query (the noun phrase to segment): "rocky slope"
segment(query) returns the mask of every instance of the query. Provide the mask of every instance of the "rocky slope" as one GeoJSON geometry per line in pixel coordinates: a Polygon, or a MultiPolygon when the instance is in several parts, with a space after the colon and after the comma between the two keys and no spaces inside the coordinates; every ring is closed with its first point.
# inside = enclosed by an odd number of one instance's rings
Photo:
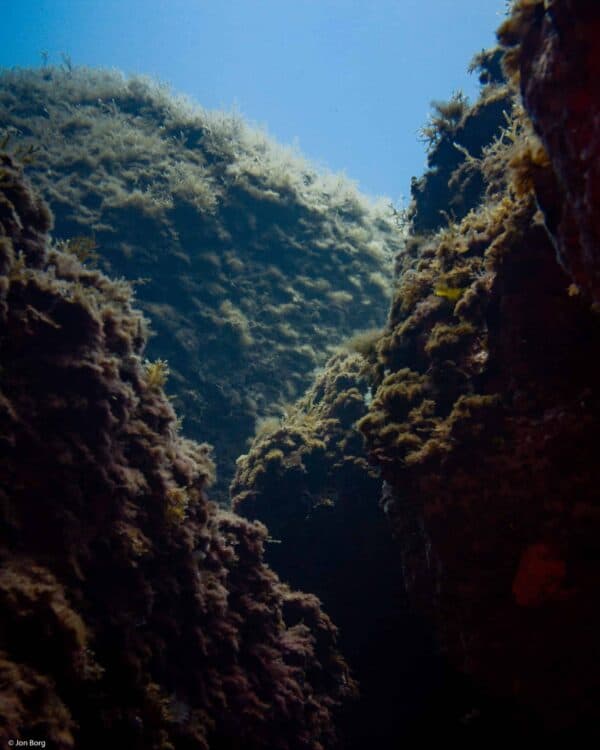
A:
{"type": "Polygon", "coordinates": [[[353,694],[354,685],[336,647],[336,630],[314,596],[289,590],[262,561],[266,529],[215,507],[204,494],[214,472],[208,448],[183,438],[164,388],[164,364],[143,362],[146,321],[132,305],[130,286],[84,266],[72,253],[48,241],[51,217],[46,205],[34,195],[10,156],[0,155],[0,614],[0,740],[41,740],[54,749],[123,747],[168,750],[174,748],[320,750],[334,741],[336,709],[353,694]]]}
{"type": "Polygon", "coordinates": [[[31,158],[27,173],[55,213],[54,237],[72,241],[82,256],[94,254],[101,269],[136,283],[137,300],[155,332],[149,344],[149,357],[167,359],[170,370],[169,386],[186,435],[215,445],[218,477],[213,493],[224,500],[235,462],[260,419],[281,412],[282,404],[295,399],[309,385],[311,371],[326,360],[339,337],[383,323],[389,301],[389,259],[399,244],[398,232],[388,209],[371,205],[346,178],[317,172],[311,164],[245,124],[238,116],[207,112],[138,77],[68,67],[5,71],[0,76],[0,121],[12,145],[31,158]]]}
{"type": "MultiPolygon", "coordinates": [[[[20,188],[9,160],[5,165],[9,196],[0,207],[22,217],[2,225],[26,255],[18,256],[4,239],[0,311],[15,333],[2,339],[3,351],[15,353],[1,373],[6,487],[2,502],[6,544],[1,604],[6,614],[2,635],[7,683],[25,687],[6,696],[13,724],[40,716],[40,730],[72,747],[76,723],[106,740],[153,747],[329,747],[332,714],[354,687],[334,645],[335,631],[312,597],[289,592],[262,563],[263,543],[268,561],[290,582],[317,592],[342,628],[341,642],[363,685],[363,702],[343,718],[352,746],[397,744],[420,700],[431,707],[412,739],[474,739],[478,742],[559,739],[580,744],[598,739],[600,530],[598,445],[600,440],[598,285],[597,33],[600,11],[584,0],[517,0],[500,32],[509,84],[500,79],[498,51],[479,57],[483,97],[471,108],[459,97],[438,106],[424,134],[430,141],[430,171],[413,189],[412,232],[396,261],[397,283],[386,327],[352,343],[333,357],[301,399],[280,417],[263,423],[252,445],[239,461],[232,494],[239,513],[269,522],[268,532],[210,506],[203,493],[211,469],[206,449],[181,439],[161,389],[166,367],[140,361],[144,322],[130,308],[124,288],[76,262],[86,245],[72,241],[62,251],[42,249],[47,220],[20,188]],[[407,600],[433,626],[445,658],[487,695],[441,676],[442,662],[406,612],[407,600]],[[61,443],[52,429],[68,425],[61,443]],[[29,652],[20,643],[42,643],[29,652]]],[[[109,111],[129,106],[125,95],[109,111]]]]}
{"type": "MultiPolygon", "coordinates": [[[[372,741],[384,745],[399,741],[476,741],[488,739],[491,728],[501,722],[503,736],[510,737],[517,721],[521,734],[527,729],[515,705],[491,700],[452,670],[435,645],[429,627],[411,611],[403,579],[409,572],[399,555],[398,544],[409,544],[408,537],[394,542],[384,515],[378,504],[382,491],[381,471],[371,464],[357,423],[370,417],[374,395],[386,369],[379,355],[386,341],[387,332],[375,330],[347,341],[283,420],[264,425],[247,455],[241,456],[232,490],[234,507],[244,516],[266,522],[275,541],[267,550],[267,560],[284,579],[318,594],[340,628],[342,645],[361,687],[361,702],[351,710],[349,747],[359,748],[372,741]]],[[[512,93],[498,75],[499,50],[477,56],[483,85],[482,98],[471,106],[461,102],[461,116],[453,123],[438,116],[456,105],[437,103],[431,123],[430,169],[419,182],[412,208],[412,234],[397,263],[402,293],[406,298],[421,288],[415,271],[424,237],[441,224],[449,230],[450,214],[437,211],[443,202],[439,185],[452,178],[456,211],[460,202],[464,214],[481,200],[487,186],[483,160],[472,157],[470,152],[492,151],[507,122],[504,112],[512,110],[512,93]]]]}

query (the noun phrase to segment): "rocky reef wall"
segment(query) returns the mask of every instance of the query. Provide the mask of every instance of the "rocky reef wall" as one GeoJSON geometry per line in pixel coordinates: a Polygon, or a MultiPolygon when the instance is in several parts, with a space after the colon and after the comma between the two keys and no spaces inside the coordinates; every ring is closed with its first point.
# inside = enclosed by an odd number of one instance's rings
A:
{"type": "Polygon", "coordinates": [[[600,200],[600,137],[599,133],[600,101],[597,82],[600,71],[600,58],[597,53],[597,42],[600,29],[600,13],[596,4],[585,0],[563,0],[551,2],[516,2],[512,17],[500,28],[500,38],[510,47],[507,57],[508,67],[515,85],[519,86],[527,110],[552,162],[552,171],[536,184],[536,195],[559,257],[577,284],[600,301],[600,273],[598,255],[600,236],[600,221],[597,210],[600,200]]]}
{"type": "Polygon", "coordinates": [[[283,420],[266,424],[248,454],[241,457],[232,490],[234,508],[243,516],[267,522],[271,536],[265,559],[287,583],[316,593],[340,629],[340,646],[359,684],[360,699],[341,720],[346,750],[404,742],[473,741],[489,737],[489,728],[502,716],[502,733],[508,736],[515,726],[508,707],[490,704],[482,693],[452,669],[440,653],[427,620],[416,615],[407,597],[396,542],[392,537],[390,525],[378,503],[382,484],[380,470],[369,465],[363,439],[355,423],[368,413],[379,332],[353,338],[331,359],[302,399],[298,401],[283,420]]]}
{"type": "Polygon", "coordinates": [[[161,362],[143,363],[147,322],[132,304],[130,286],[87,267],[70,251],[50,243],[51,214],[34,194],[10,156],[0,155],[0,670],[0,741],[41,740],[56,749],[123,747],[167,750],[177,748],[322,750],[334,741],[336,711],[354,692],[354,684],[336,646],[336,629],[313,595],[290,591],[262,561],[267,530],[217,508],[205,496],[214,472],[209,447],[183,439],[172,407],[163,390],[165,372],[161,362]]]}
{"type": "Polygon", "coordinates": [[[598,469],[594,456],[599,438],[598,359],[599,334],[594,277],[599,245],[595,241],[597,162],[592,124],[597,110],[596,52],[588,40],[598,16],[589,3],[519,2],[500,31],[502,41],[515,45],[507,54],[508,71],[519,74],[525,112],[518,101],[501,135],[478,158],[487,187],[479,207],[432,235],[412,239],[385,335],[378,346],[380,370],[378,386],[368,415],[359,422],[372,455],[387,483],[382,502],[395,529],[410,597],[437,622],[437,632],[454,664],[500,696],[513,696],[550,734],[597,733],[597,696],[600,683],[597,633],[600,617],[595,591],[598,583],[598,469]],[[585,99],[584,112],[576,125],[576,107],[585,99]]]}
{"type": "MultiPolygon", "coordinates": [[[[132,307],[128,287],[79,262],[86,243],[48,244],[49,215],[4,156],[0,213],[1,396],[3,569],[0,578],[2,670],[5,676],[6,737],[26,726],[67,748],[81,740],[136,747],[329,748],[340,707],[356,690],[337,649],[337,632],[312,595],[294,593],[264,564],[265,559],[288,583],[317,593],[342,629],[338,640],[362,686],[362,702],[341,716],[348,748],[400,742],[415,712],[423,712],[410,739],[499,741],[560,739],[580,743],[598,739],[600,527],[598,446],[600,442],[598,264],[597,52],[594,42],[600,11],[584,0],[517,0],[499,33],[504,48],[477,56],[483,95],[473,106],[460,97],[438,104],[423,134],[430,141],[430,171],[413,186],[412,229],[396,258],[396,280],[387,325],[346,343],[329,361],[300,400],[260,425],[252,445],[239,459],[232,489],[234,507],[249,520],[215,509],[204,494],[213,469],[208,449],[182,437],[164,390],[165,363],[143,361],[146,322],[132,307]],[[438,654],[422,621],[407,613],[409,602],[434,631],[442,654],[438,654]],[[473,688],[444,671],[447,665],[472,679],[473,688]]],[[[286,203],[283,177],[275,190],[248,164],[222,156],[235,140],[231,126],[211,129],[196,120],[176,138],[202,158],[200,168],[227,163],[236,176],[208,211],[231,211],[221,228],[247,221],[236,237],[256,235],[269,189],[279,219],[286,203]],[[256,189],[261,210],[247,211],[256,189]]],[[[115,100],[102,99],[100,111],[142,127],[147,106],[155,119],[157,96],[127,83],[115,100]]],[[[257,263],[250,275],[265,300],[315,277],[272,261],[265,289],[259,286],[267,266],[257,263]]],[[[153,228],[174,226],[181,209],[174,181],[163,194],[151,184],[128,193],[166,213],[153,228]]],[[[260,338],[236,313],[252,290],[239,279],[243,293],[219,312],[219,341],[233,316],[243,340],[260,338]]],[[[236,260],[220,250],[201,267],[215,268],[202,316],[227,288],[222,265],[236,260]]],[[[310,324],[321,329],[338,293],[314,287],[325,301],[310,324]]],[[[69,87],[69,72],[46,71],[43,87],[69,87]]],[[[280,297],[292,326],[304,331],[291,297],[280,297]]],[[[86,129],[97,122],[96,104],[81,102],[86,129]]],[[[19,72],[1,96],[14,116],[14,98],[19,72]]],[[[331,267],[358,272],[348,250],[331,267]]],[[[110,248],[103,263],[127,256],[128,243],[110,248]]],[[[179,290],[193,265],[191,255],[182,261],[179,290]]],[[[144,306],[162,305],[156,283],[144,306]]],[[[183,328],[200,331],[201,318],[189,317],[183,328]]],[[[22,128],[36,104],[28,102],[17,127],[22,128]]],[[[76,129],[79,104],[66,107],[76,129]]],[[[179,383],[178,355],[167,353],[179,383]]],[[[358,220],[356,203],[339,209],[358,220]]],[[[362,328],[377,323],[362,309],[362,328]]],[[[144,257],[136,249],[129,274],[144,257]]],[[[209,368],[233,361],[215,356],[209,368]]],[[[108,158],[101,181],[111,177],[108,158]]]]}

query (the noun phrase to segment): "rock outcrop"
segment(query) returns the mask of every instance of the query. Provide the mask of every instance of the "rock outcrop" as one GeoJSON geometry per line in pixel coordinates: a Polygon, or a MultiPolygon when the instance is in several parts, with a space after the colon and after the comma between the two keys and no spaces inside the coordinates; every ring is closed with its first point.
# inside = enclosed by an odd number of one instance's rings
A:
{"type": "MultiPolygon", "coordinates": [[[[589,3],[518,2],[500,37],[512,46],[505,54],[511,85],[498,78],[499,51],[480,57],[484,85],[482,101],[469,108],[459,99],[438,107],[429,127],[435,165],[415,191],[410,235],[396,263],[398,282],[386,330],[373,337],[361,368],[351,360],[336,359],[281,426],[258,438],[249,454],[241,461],[235,486],[240,511],[272,522],[285,539],[290,518],[295,551],[277,548],[272,563],[292,576],[298,547],[306,552],[315,514],[337,514],[348,500],[336,490],[340,467],[361,457],[362,476],[351,483],[368,508],[378,493],[396,539],[395,566],[401,572],[410,602],[434,625],[443,652],[455,667],[474,679],[500,711],[502,728],[488,731],[571,738],[597,737],[600,652],[596,636],[600,623],[598,602],[600,518],[597,490],[600,471],[595,455],[600,439],[600,365],[596,354],[600,341],[594,267],[598,259],[595,143],[596,55],[591,41],[597,14],[589,3]],[[477,116],[483,116],[488,139],[470,149],[456,138],[477,132],[477,116]],[[355,434],[358,427],[366,439],[366,451],[385,484],[380,494],[355,434]],[[341,433],[333,404],[355,409],[341,433]],[[338,381],[340,388],[324,411],[323,396],[338,381]],[[339,381],[344,360],[356,374],[347,381],[339,381]],[[491,123],[485,103],[494,103],[496,120],[491,123]],[[576,104],[588,102],[577,124],[576,104]],[[519,71],[523,100],[514,84],[519,71]],[[441,204],[455,207],[440,215],[441,204]]],[[[359,518],[328,526],[329,549],[358,532],[369,510],[359,518]]],[[[336,590],[321,583],[323,599],[335,607],[336,590]]],[[[480,703],[464,721],[477,726],[480,703]]],[[[363,609],[370,605],[367,586],[360,594],[363,609]]],[[[390,655],[399,648],[390,640],[390,655]]]]}
{"type": "Polygon", "coordinates": [[[552,174],[536,186],[536,194],[559,256],[577,285],[600,301],[600,220],[598,209],[600,202],[600,91],[598,85],[600,58],[597,47],[600,28],[600,10],[596,3],[585,0],[555,0],[548,2],[517,2],[511,16],[500,29],[500,38],[510,47],[507,60],[515,84],[519,85],[524,103],[552,163],[552,174]]]}
{"type": "MultiPolygon", "coordinates": [[[[511,696],[550,733],[571,737],[597,733],[597,695],[600,684],[597,632],[600,622],[598,602],[600,518],[597,489],[600,476],[595,455],[600,435],[599,363],[595,353],[600,343],[597,308],[593,302],[598,246],[592,239],[599,206],[594,197],[597,166],[594,129],[569,127],[565,118],[579,95],[595,103],[597,54],[590,44],[580,46],[579,38],[598,15],[589,3],[519,2],[501,31],[502,40],[523,44],[508,54],[508,70],[520,69],[524,103],[534,126],[518,103],[498,140],[482,152],[480,166],[487,186],[480,206],[435,234],[409,239],[407,256],[399,262],[400,282],[386,333],[378,347],[381,373],[369,414],[359,422],[371,454],[387,483],[383,504],[395,530],[409,595],[437,624],[437,632],[454,664],[499,696],[511,696]]],[[[594,119],[595,104],[590,104],[579,125],[594,119]]]]}
{"type": "Polygon", "coordinates": [[[130,286],[86,267],[73,253],[49,243],[51,216],[45,204],[36,197],[9,156],[0,156],[0,556],[0,740],[42,740],[57,749],[123,747],[167,750],[174,747],[321,750],[334,742],[336,709],[354,693],[354,684],[336,648],[336,629],[313,595],[290,591],[262,561],[266,530],[208,502],[205,492],[214,472],[209,448],[181,437],[173,408],[163,391],[165,364],[143,361],[147,322],[132,304],[130,286]]]}
{"type": "MultiPolygon", "coordinates": [[[[134,747],[329,748],[334,718],[355,686],[336,648],[336,631],[313,595],[294,593],[264,564],[264,559],[289,582],[317,593],[342,629],[340,641],[364,688],[362,705],[344,721],[351,747],[398,742],[411,698],[440,677],[441,662],[407,613],[408,601],[433,626],[445,659],[487,694],[465,690],[463,703],[445,685],[427,718],[444,739],[555,738],[578,742],[598,740],[600,527],[598,446],[600,442],[598,93],[600,8],[583,0],[517,0],[499,35],[504,47],[476,58],[484,88],[472,108],[459,96],[437,108],[424,134],[430,141],[430,171],[413,187],[412,229],[396,260],[396,282],[387,324],[336,352],[298,403],[262,422],[250,448],[242,450],[232,488],[234,507],[248,519],[218,510],[205,499],[212,466],[208,448],[182,438],[164,390],[165,362],[142,362],[146,322],[131,306],[129,288],[76,260],[90,249],[83,240],[49,246],[49,212],[32,198],[9,158],[3,158],[0,253],[2,506],[0,669],[5,679],[6,737],[25,725],[69,749],[79,738],[89,748],[118,743],[134,747]],[[422,682],[406,666],[411,650],[424,656],[422,682]]],[[[157,232],[183,233],[202,214],[205,227],[189,246],[201,248],[203,279],[193,280],[194,257],[177,251],[165,261],[181,291],[192,278],[182,308],[201,311],[177,319],[174,298],[163,299],[156,278],[146,286],[145,309],[169,323],[155,343],[168,347],[176,327],[226,343],[226,352],[207,354],[204,386],[231,361],[228,319],[241,347],[265,355],[275,314],[281,316],[279,363],[293,369],[312,325],[325,351],[344,322],[353,284],[364,328],[378,323],[365,313],[373,287],[358,279],[365,247],[377,264],[399,237],[353,199],[338,204],[339,221],[312,200],[326,195],[305,170],[305,202],[298,182],[251,167],[261,150],[239,142],[232,121],[218,126],[168,111],[165,98],[129,81],[99,107],[130,136],[150,111],[166,130],[157,148],[196,154],[193,183],[137,176],[141,186],[130,191],[157,232]],[[240,257],[235,239],[263,237],[273,219],[280,241],[253,239],[240,257]],[[347,221],[360,229],[360,248],[340,238],[347,221]],[[279,308],[249,315],[243,306],[257,283],[254,304],[279,308]],[[327,256],[326,285],[307,270],[327,256]],[[310,252],[318,233],[327,237],[325,256],[310,252]],[[332,288],[335,271],[343,268],[344,288],[332,288]],[[218,322],[214,309],[227,291],[218,322]]],[[[107,265],[125,268],[135,232],[127,226],[122,177],[112,184],[115,156],[90,159],[104,166],[97,182],[81,148],[77,182],[59,182],[54,197],[71,232],[77,220],[70,191],[90,187],[83,225],[96,228],[107,265]],[[117,197],[98,199],[103,180],[111,182],[117,197]]],[[[53,119],[77,130],[107,126],[89,98],[46,113],[18,89],[20,73],[4,81],[0,101],[14,116],[53,119]]],[[[222,400],[208,386],[202,391],[213,416],[233,405],[253,420],[269,414],[256,394],[266,383],[239,364],[222,400]],[[232,391],[251,395],[255,406],[233,401],[232,391]]],[[[290,385],[268,384],[266,402],[294,396],[309,368],[290,385]]],[[[63,91],[71,85],[66,72],[45,71],[36,85],[63,91]]],[[[178,389],[185,381],[183,359],[166,348],[178,389]]],[[[126,276],[145,275],[137,248],[126,276]]],[[[157,245],[149,245],[147,267],[156,269],[157,245]]],[[[370,284],[387,286],[368,263],[370,284]]]]}
{"type": "Polygon", "coordinates": [[[239,116],[206,112],[150,82],[103,71],[47,68],[5,71],[0,76],[0,120],[12,146],[33,157],[27,173],[55,215],[54,237],[78,245],[81,253],[95,253],[99,268],[135,284],[137,303],[151,323],[153,334],[148,346],[149,357],[167,359],[171,375],[168,384],[186,436],[215,445],[218,477],[212,495],[225,502],[237,459],[260,419],[281,413],[283,404],[296,399],[310,384],[310,373],[325,362],[341,336],[383,324],[390,298],[389,258],[396,252],[400,236],[388,207],[371,205],[346,178],[320,172],[300,156],[246,125],[239,116]]]}

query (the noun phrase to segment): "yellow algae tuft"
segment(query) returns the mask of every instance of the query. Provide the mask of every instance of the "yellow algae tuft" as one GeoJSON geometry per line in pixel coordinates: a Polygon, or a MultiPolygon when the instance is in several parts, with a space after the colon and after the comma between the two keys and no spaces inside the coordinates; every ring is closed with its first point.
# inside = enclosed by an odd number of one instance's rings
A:
{"type": "Polygon", "coordinates": [[[145,361],[144,366],[147,384],[149,388],[157,390],[163,388],[167,381],[170,371],[166,360],[158,359],[154,361],[145,361]]]}

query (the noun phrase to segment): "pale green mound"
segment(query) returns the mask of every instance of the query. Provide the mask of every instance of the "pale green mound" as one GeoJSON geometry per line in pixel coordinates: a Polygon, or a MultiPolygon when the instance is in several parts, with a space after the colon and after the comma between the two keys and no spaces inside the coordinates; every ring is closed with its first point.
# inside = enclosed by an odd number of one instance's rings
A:
{"type": "MultiPolygon", "coordinates": [[[[131,280],[140,279],[138,301],[156,331],[147,356],[167,360],[171,373],[168,385],[184,418],[184,433],[215,444],[222,492],[232,476],[235,458],[244,451],[257,419],[276,413],[280,404],[292,400],[309,385],[311,371],[327,359],[332,346],[355,331],[383,324],[388,306],[391,259],[402,241],[390,211],[365,199],[345,177],[322,173],[292,150],[283,148],[233,115],[205,111],[152,82],[105,71],[49,69],[4,71],[0,76],[0,119],[11,136],[10,145],[22,151],[38,146],[28,173],[54,211],[56,238],[94,237],[102,269],[131,280]]],[[[76,253],[85,243],[71,243],[76,253]]]]}

